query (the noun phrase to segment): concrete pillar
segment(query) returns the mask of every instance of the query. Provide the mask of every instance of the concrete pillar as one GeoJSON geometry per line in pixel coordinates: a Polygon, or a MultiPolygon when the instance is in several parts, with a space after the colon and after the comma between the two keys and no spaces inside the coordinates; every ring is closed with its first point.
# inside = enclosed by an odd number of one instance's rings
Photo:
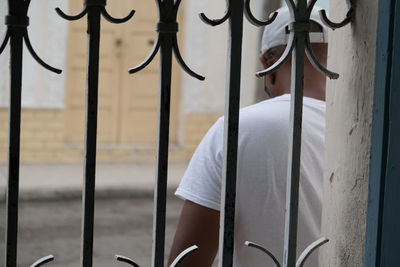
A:
{"type": "MultiPolygon", "coordinates": [[[[372,109],[377,18],[378,0],[356,1],[356,17],[353,23],[330,33],[329,37],[328,68],[341,74],[339,79],[327,82],[326,170],[324,180],[324,199],[322,221],[322,234],[330,239],[330,242],[322,247],[320,253],[320,266],[354,266],[363,267],[368,183],[370,146],[370,132],[372,116],[372,109]]],[[[331,0],[330,16],[333,21],[342,21],[347,11],[346,1],[338,0],[331,0]]]]}

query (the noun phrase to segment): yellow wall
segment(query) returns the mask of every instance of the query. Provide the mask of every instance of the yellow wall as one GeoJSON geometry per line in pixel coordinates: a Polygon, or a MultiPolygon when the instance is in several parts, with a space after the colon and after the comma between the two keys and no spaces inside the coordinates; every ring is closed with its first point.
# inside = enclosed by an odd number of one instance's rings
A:
{"type": "MultiPolygon", "coordinates": [[[[50,110],[23,109],[22,113],[21,136],[21,163],[68,163],[81,162],[83,159],[83,142],[70,144],[65,137],[65,115],[63,110],[50,110]]],[[[216,114],[187,114],[184,120],[184,133],[182,145],[174,144],[170,145],[170,161],[174,162],[185,161],[189,160],[192,154],[206,132],[220,115],[216,114]]],[[[130,162],[134,163],[143,162],[153,162],[155,159],[155,145],[112,145],[99,143],[97,158],[99,162],[130,162]]],[[[8,134],[8,110],[0,109],[0,126],[2,130],[0,132],[0,163],[5,163],[7,160],[8,134]]]]}

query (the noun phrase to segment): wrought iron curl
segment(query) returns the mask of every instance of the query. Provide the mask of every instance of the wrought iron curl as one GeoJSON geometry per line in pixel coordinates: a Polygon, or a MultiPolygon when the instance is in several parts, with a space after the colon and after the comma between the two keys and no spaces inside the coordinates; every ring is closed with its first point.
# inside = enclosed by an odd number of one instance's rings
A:
{"type": "Polygon", "coordinates": [[[348,0],[347,3],[349,7],[349,9],[347,13],[346,12],[346,16],[341,22],[337,23],[333,22],[329,19],[325,10],[321,10],[319,13],[322,21],[325,25],[329,27],[333,30],[340,28],[348,24],[353,21],[355,14],[355,5],[354,0],[348,0]]]}
{"type": "Polygon", "coordinates": [[[122,18],[115,18],[110,15],[107,11],[105,7],[107,2],[105,1],[107,0],[88,0],[84,1],[85,6],[83,10],[79,13],[76,15],[68,15],[65,13],[59,8],[55,9],[58,15],[66,20],[72,21],[81,19],[82,18],[88,13],[88,7],[93,6],[100,7],[101,9],[101,13],[104,18],[111,23],[118,24],[126,22],[131,19],[134,15],[135,14],[135,10],[131,10],[129,14],[126,16],[122,18]]]}
{"type": "Polygon", "coordinates": [[[269,256],[273,261],[275,265],[275,267],[281,267],[281,266],[279,262],[273,254],[265,248],[258,244],[253,242],[247,241],[245,243],[246,247],[247,246],[256,248],[260,250],[269,256]]]}
{"type": "Polygon", "coordinates": [[[23,39],[28,50],[37,63],[46,69],[50,71],[58,74],[62,73],[62,70],[53,67],[46,63],[38,56],[33,47],[30,41],[29,35],[27,29],[29,25],[28,9],[31,1],[30,0],[26,0],[22,2],[21,7],[22,14],[17,16],[13,15],[9,15],[5,17],[5,23],[7,26],[7,31],[2,44],[0,47],[0,55],[3,52],[10,38],[13,34],[12,28],[23,28],[23,39]]]}
{"type": "Polygon", "coordinates": [[[75,15],[68,15],[63,12],[60,8],[56,8],[55,10],[58,15],[64,19],[70,21],[78,20],[85,16],[87,13],[87,8],[84,8],[79,14],[75,15]]]}
{"type": "Polygon", "coordinates": [[[230,18],[231,14],[230,7],[228,6],[226,10],[225,14],[222,18],[218,19],[209,19],[204,13],[200,13],[199,16],[202,21],[207,24],[211,26],[216,26],[220,25],[226,21],[226,20],[230,18]]]}
{"type": "Polygon", "coordinates": [[[7,30],[1,46],[0,47],[0,55],[1,55],[8,43],[10,36],[10,34],[8,30],[7,30]]]}
{"type": "Polygon", "coordinates": [[[54,256],[53,255],[50,255],[46,256],[40,259],[33,263],[30,267],[38,267],[43,265],[54,260],[54,256]]]}
{"type": "Polygon", "coordinates": [[[251,10],[250,4],[250,0],[246,0],[245,3],[245,15],[249,22],[254,25],[257,26],[264,26],[268,25],[274,21],[278,14],[277,12],[271,13],[268,20],[264,21],[261,21],[256,18],[253,14],[251,10]]]}
{"type": "Polygon", "coordinates": [[[306,260],[311,254],[314,251],[319,247],[328,242],[329,242],[329,239],[322,237],[311,244],[301,253],[296,263],[296,267],[303,267],[304,264],[306,260]]]}
{"type": "MultiPolygon", "coordinates": [[[[190,247],[181,252],[175,259],[171,264],[170,267],[176,267],[188,256],[195,251],[198,250],[198,246],[194,245],[190,247]]],[[[123,262],[135,267],[140,267],[138,264],[131,259],[127,257],[120,255],[115,255],[115,259],[121,262],[123,262]]]]}
{"type": "MultiPolygon", "coordinates": [[[[322,237],[311,244],[301,253],[296,263],[296,267],[303,267],[304,264],[309,256],[318,248],[329,241],[329,239],[322,237]]],[[[248,241],[246,241],[245,244],[247,246],[256,248],[268,255],[273,261],[275,265],[275,267],[281,267],[280,263],[272,253],[262,246],[256,243],[248,241]]]]}
{"type": "Polygon", "coordinates": [[[306,55],[313,67],[322,73],[326,75],[331,79],[337,79],[339,78],[339,74],[328,70],[323,65],[319,63],[315,55],[314,54],[312,49],[310,39],[308,34],[306,37],[306,55]]]}
{"type": "Polygon", "coordinates": [[[256,75],[258,77],[262,77],[269,74],[274,72],[275,71],[289,59],[291,55],[291,53],[294,47],[294,39],[295,37],[293,32],[290,32],[288,40],[288,43],[282,55],[279,59],[279,60],[275,62],[272,66],[262,71],[257,72],[256,75]]]}
{"type": "MultiPolygon", "coordinates": [[[[257,77],[261,77],[274,72],[284,63],[288,60],[292,51],[294,47],[294,40],[296,37],[295,32],[303,31],[307,32],[305,39],[306,47],[306,55],[312,65],[319,71],[331,79],[336,79],[340,76],[337,73],[330,71],[321,64],[318,61],[312,50],[310,41],[309,30],[309,25],[311,13],[314,6],[317,0],[311,0],[307,6],[307,13],[308,21],[305,23],[301,23],[294,21],[290,23],[289,28],[290,31],[287,45],[285,50],[280,59],[276,62],[270,67],[262,71],[257,72],[256,75],[257,77]]],[[[291,0],[286,0],[292,19],[298,16],[296,4],[291,0]]],[[[321,16],[322,22],[326,23],[322,18],[321,16]]],[[[324,13],[322,9],[320,12],[324,13]]]]}
{"type": "Polygon", "coordinates": [[[199,80],[203,80],[206,78],[198,74],[191,69],[185,62],[180,52],[179,47],[177,40],[178,25],[177,20],[177,15],[181,0],[176,0],[172,8],[171,9],[167,9],[164,2],[157,0],[156,1],[158,9],[159,19],[156,25],[157,37],[154,45],[148,57],[141,63],[137,66],[129,69],[129,73],[133,74],[145,68],[150,63],[151,63],[155,56],[158,52],[160,48],[161,44],[165,39],[169,39],[173,45],[172,47],[177,61],[184,71],[191,76],[199,80]]]}
{"type": "Polygon", "coordinates": [[[115,259],[118,261],[123,262],[135,267],[141,267],[138,264],[131,259],[127,257],[120,255],[115,255],[115,259]]]}
{"type": "Polygon", "coordinates": [[[123,23],[128,21],[134,16],[135,12],[134,10],[131,10],[129,14],[126,16],[122,18],[115,18],[110,15],[104,7],[102,10],[102,14],[105,19],[111,23],[118,24],[123,23]]]}
{"type": "Polygon", "coordinates": [[[145,68],[153,59],[156,55],[159,49],[160,45],[159,36],[157,36],[155,43],[152,50],[150,54],[141,64],[136,67],[129,69],[129,73],[132,74],[137,72],[145,68]]]}
{"type": "Polygon", "coordinates": [[[230,16],[230,9],[227,9],[227,10],[224,16],[220,19],[209,19],[204,13],[200,13],[199,16],[202,21],[207,24],[212,26],[216,26],[220,25],[226,21],[230,16]]]}
{"type": "Polygon", "coordinates": [[[31,55],[37,62],[39,64],[50,71],[60,74],[62,71],[49,65],[42,60],[37,54],[33,48],[29,38],[27,30],[25,30],[24,33],[23,37],[27,48],[31,55]]]}
{"type": "Polygon", "coordinates": [[[198,250],[198,246],[194,245],[190,247],[181,252],[175,259],[171,264],[170,267],[175,267],[179,266],[180,263],[190,254],[197,250],[198,250]]]}

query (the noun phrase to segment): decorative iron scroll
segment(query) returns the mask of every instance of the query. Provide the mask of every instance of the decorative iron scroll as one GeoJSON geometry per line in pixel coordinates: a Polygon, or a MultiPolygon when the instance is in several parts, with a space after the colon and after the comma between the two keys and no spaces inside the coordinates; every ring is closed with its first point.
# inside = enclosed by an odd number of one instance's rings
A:
{"type": "Polygon", "coordinates": [[[73,16],[67,15],[57,7],[56,12],[63,18],[70,21],[82,19],[87,13],[88,27],[88,52],[87,75],[86,121],[85,125],[86,129],[85,134],[85,164],[84,173],[85,179],[83,197],[83,216],[82,227],[83,231],[82,240],[82,266],[88,267],[92,266],[93,256],[93,238],[94,216],[95,191],[96,151],[97,142],[98,102],[99,57],[101,16],[112,23],[122,23],[128,21],[136,12],[132,10],[125,18],[113,18],[105,9],[107,2],[106,0],[83,0],[84,8],[79,14],[73,16]]]}
{"type": "Polygon", "coordinates": [[[13,7],[9,2],[9,14],[5,18],[5,23],[8,27],[7,31],[2,44],[0,47],[0,54],[2,53],[6,46],[9,40],[15,33],[15,28],[22,30],[23,39],[27,48],[31,55],[37,62],[39,64],[48,70],[59,74],[62,72],[61,70],[53,67],[44,62],[37,54],[34,49],[30,41],[30,40],[27,28],[29,25],[29,19],[28,15],[27,15],[31,0],[17,0],[13,7]],[[13,13],[17,11],[18,9],[18,15],[13,13]]]}
{"type": "MultiPolygon", "coordinates": [[[[31,55],[40,65],[49,70],[58,74],[62,71],[53,67],[43,61],[37,54],[33,48],[29,37],[28,30],[29,22],[28,11],[31,0],[8,0],[8,14],[5,18],[5,24],[7,27],[5,37],[0,47],[0,53],[1,55],[9,41],[10,43],[10,96],[9,119],[9,140],[8,163],[8,180],[6,202],[6,248],[5,267],[17,267],[18,210],[19,186],[20,152],[21,103],[22,78],[23,56],[23,44],[24,42],[31,55]]],[[[35,262],[32,266],[40,266],[52,260],[53,256],[50,255],[35,262]]]]}
{"type": "Polygon", "coordinates": [[[321,10],[320,13],[320,15],[322,22],[333,30],[340,28],[350,23],[351,23],[354,18],[355,14],[355,0],[347,0],[347,4],[349,7],[349,9],[347,13],[346,12],[346,17],[341,21],[343,22],[336,23],[329,20],[329,18],[328,18],[325,10],[321,10]]]}
{"type": "Polygon", "coordinates": [[[54,256],[53,255],[49,255],[49,256],[44,257],[40,259],[33,263],[30,267],[38,267],[43,265],[54,260],[54,256]]]}
{"type": "Polygon", "coordinates": [[[159,21],[156,25],[156,31],[158,32],[156,40],[152,50],[150,54],[140,65],[129,70],[129,73],[132,74],[137,72],[145,68],[154,58],[163,43],[172,42],[172,48],[178,62],[185,72],[195,78],[200,80],[204,80],[206,78],[192,71],[185,62],[182,57],[179,48],[177,40],[178,25],[177,20],[177,14],[181,1],[182,0],[176,0],[175,4],[173,1],[167,0],[162,1],[160,0],[156,0],[157,5],[159,12],[159,21]]]}

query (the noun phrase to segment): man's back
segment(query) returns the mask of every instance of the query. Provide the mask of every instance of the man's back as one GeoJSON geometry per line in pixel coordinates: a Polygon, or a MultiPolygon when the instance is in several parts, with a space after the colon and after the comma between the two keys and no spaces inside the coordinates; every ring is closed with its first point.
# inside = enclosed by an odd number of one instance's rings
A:
{"type": "MultiPolygon", "coordinates": [[[[267,256],[255,249],[243,246],[246,240],[255,242],[265,247],[270,251],[281,261],[283,244],[287,162],[288,154],[288,143],[290,104],[290,95],[284,95],[251,106],[241,110],[239,127],[238,168],[236,209],[234,266],[241,267],[274,266],[267,256]]],[[[322,188],[325,120],[325,102],[305,97],[304,99],[300,197],[299,204],[299,225],[298,242],[299,252],[312,242],[319,238],[322,188]]],[[[196,151],[180,185],[176,194],[185,199],[212,209],[219,210],[220,206],[220,200],[223,140],[223,119],[219,119],[209,131],[196,151]]],[[[317,266],[309,261],[310,266],[317,266]]]]}

